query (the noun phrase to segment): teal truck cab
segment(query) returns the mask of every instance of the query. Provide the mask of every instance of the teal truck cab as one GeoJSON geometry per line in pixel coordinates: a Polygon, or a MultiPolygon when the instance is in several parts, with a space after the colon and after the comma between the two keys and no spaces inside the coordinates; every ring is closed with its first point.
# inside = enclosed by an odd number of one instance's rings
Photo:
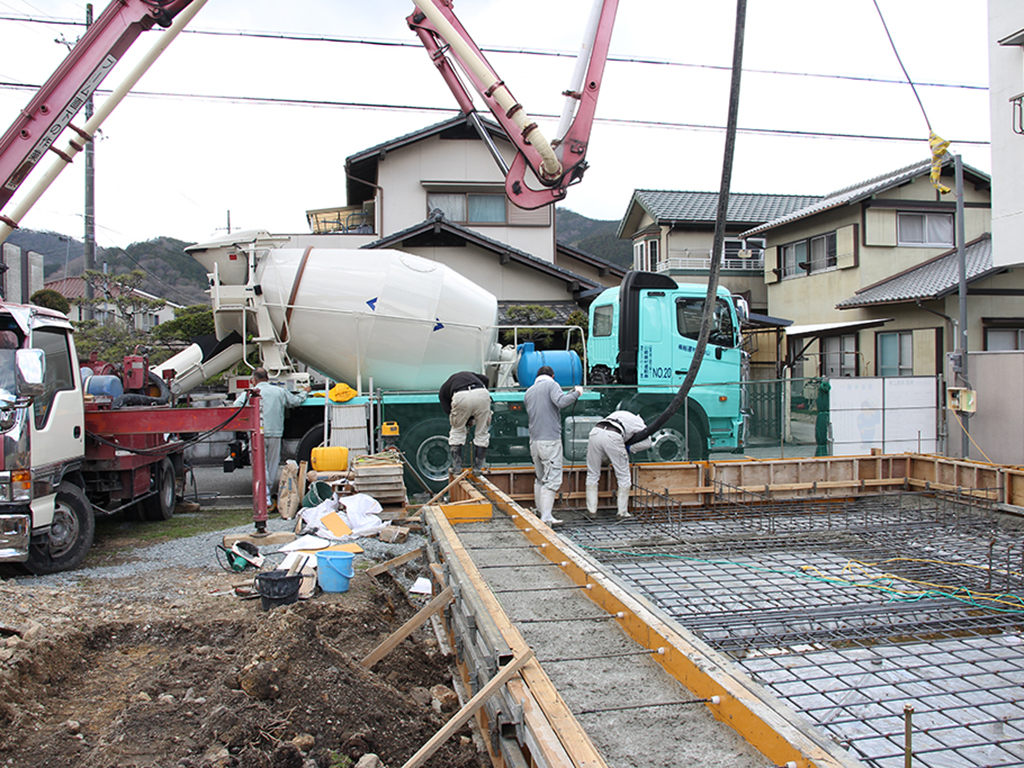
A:
{"type": "MultiPolygon", "coordinates": [[[[604,290],[590,306],[587,357],[590,385],[621,385],[620,407],[634,411],[649,422],[663,411],[676,393],[693,362],[707,291],[706,284],[677,284],[671,277],[657,273],[630,271],[618,287],[604,290]]],[[[695,381],[684,407],[654,436],[648,458],[661,461],[706,459],[710,451],[738,451],[746,444],[746,413],[743,383],[749,370],[745,352],[741,348],[740,319],[747,314],[745,301],[734,301],[727,290],[719,286],[708,343],[695,381]]]]}

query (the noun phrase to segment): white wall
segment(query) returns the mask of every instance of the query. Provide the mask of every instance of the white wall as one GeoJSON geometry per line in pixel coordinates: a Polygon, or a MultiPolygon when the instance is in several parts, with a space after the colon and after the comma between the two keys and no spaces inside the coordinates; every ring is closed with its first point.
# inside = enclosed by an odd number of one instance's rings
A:
{"type": "Polygon", "coordinates": [[[1013,106],[1009,99],[1024,92],[1024,45],[999,45],[998,41],[1024,31],[1024,3],[1019,0],[989,0],[989,46],[992,177],[992,228],[994,265],[1001,266],[1024,263],[1024,174],[1020,173],[1024,165],[1024,135],[1014,133],[1012,128],[1013,106]]]}
{"type": "MultiPolygon", "coordinates": [[[[494,186],[495,191],[503,190],[504,178],[481,140],[446,140],[433,136],[390,152],[379,164],[378,184],[383,188],[382,208],[383,214],[381,238],[423,222],[429,214],[427,202],[428,186],[447,185],[454,187],[483,183],[494,186]]],[[[547,226],[476,226],[470,227],[485,236],[554,264],[554,212],[550,211],[547,226]]],[[[513,155],[503,147],[509,163],[513,155]]]]}

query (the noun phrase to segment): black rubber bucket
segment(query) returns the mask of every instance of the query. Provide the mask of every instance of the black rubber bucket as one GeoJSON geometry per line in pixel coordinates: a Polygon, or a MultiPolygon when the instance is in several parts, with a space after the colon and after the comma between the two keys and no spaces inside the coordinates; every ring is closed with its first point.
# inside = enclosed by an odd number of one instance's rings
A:
{"type": "Polygon", "coordinates": [[[267,611],[276,606],[292,604],[298,601],[299,588],[303,577],[301,573],[289,575],[285,570],[263,571],[256,575],[255,579],[257,590],[261,598],[262,610],[267,611]]]}

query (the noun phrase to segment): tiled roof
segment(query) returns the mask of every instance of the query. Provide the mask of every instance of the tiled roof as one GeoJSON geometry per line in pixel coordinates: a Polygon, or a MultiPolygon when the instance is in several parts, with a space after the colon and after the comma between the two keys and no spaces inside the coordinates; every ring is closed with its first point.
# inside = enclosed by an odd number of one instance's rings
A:
{"type": "MultiPolygon", "coordinates": [[[[633,200],[638,203],[658,222],[680,221],[713,223],[716,218],[719,194],[714,192],[635,190],[633,200]]],[[[727,215],[728,222],[738,224],[759,224],[774,219],[810,205],[820,200],[820,196],[730,193],[727,215]]]]}
{"type": "MultiPolygon", "coordinates": [[[[948,252],[887,279],[860,290],[854,296],[837,303],[837,308],[843,309],[937,299],[956,291],[959,284],[959,263],[957,249],[948,252]]],[[[1003,270],[1003,267],[993,267],[990,235],[986,234],[965,246],[966,279],[969,283],[1003,270]]]]}
{"type": "MultiPolygon", "coordinates": [[[[54,290],[68,299],[82,298],[85,294],[85,279],[80,276],[73,276],[44,282],[44,288],[54,290]]],[[[146,299],[162,299],[157,296],[141,290],[135,290],[134,293],[146,299]]],[[[116,296],[120,291],[115,285],[110,288],[111,294],[116,296]]],[[[182,306],[172,302],[164,300],[168,306],[173,307],[182,306]]]]}
{"type": "MultiPolygon", "coordinates": [[[[749,237],[788,223],[815,215],[824,211],[855,203],[912,180],[930,172],[931,160],[924,160],[886,174],[852,185],[831,193],[806,206],[775,218],[742,233],[742,237],[749,237]]],[[[968,172],[977,178],[990,182],[989,175],[964,164],[965,175],[968,172]]],[[[947,156],[944,160],[945,165],[953,161],[947,156]]]]}
{"type": "MultiPolygon", "coordinates": [[[[465,115],[459,113],[453,117],[417,130],[401,136],[390,139],[368,148],[362,150],[346,158],[346,164],[350,164],[379,155],[381,151],[391,150],[417,142],[450,129],[468,123],[465,115]]],[[[481,116],[481,122],[490,132],[500,138],[505,138],[505,134],[494,121],[481,116]]]]}
{"type": "Polygon", "coordinates": [[[487,250],[507,256],[512,260],[571,283],[579,283],[579,290],[603,287],[589,278],[563,268],[468,228],[447,220],[439,209],[435,209],[430,216],[423,222],[361,246],[364,250],[393,247],[410,237],[440,228],[452,233],[487,250]]]}

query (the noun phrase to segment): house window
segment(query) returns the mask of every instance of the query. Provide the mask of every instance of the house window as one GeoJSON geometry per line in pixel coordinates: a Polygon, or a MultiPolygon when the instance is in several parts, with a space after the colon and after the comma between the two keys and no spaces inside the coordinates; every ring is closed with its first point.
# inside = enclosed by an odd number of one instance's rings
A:
{"type": "Polygon", "coordinates": [[[805,266],[807,262],[807,254],[808,242],[804,240],[781,247],[782,257],[782,277],[785,278],[805,274],[805,266]]]}
{"type": "Polygon", "coordinates": [[[837,266],[837,244],[835,231],[780,247],[781,277],[785,278],[833,269],[837,266]]]}
{"type": "Polygon", "coordinates": [[[765,239],[755,238],[744,240],[726,240],[724,244],[725,266],[732,268],[754,268],[756,263],[762,260],[766,243],[765,239]]]}
{"type": "Polygon", "coordinates": [[[640,241],[634,243],[634,268],[641,271],[657,271],[657,267],[659,260],[659,241],[656,239],[649,239],[640,241]]]}
{"type": "Polygon", "coordinates": [[[913,337],[911,332],[898,332],[894,333],[877,333],[877,375],[882,376],[906,376],[913,375],[913,337]]]}
{"type": "Polygon", "coordinates": [[[996,351],[1019,350],[1024,349],[1024,329],[1016,328],[985,328],[985,351],[996,351]]]}
{"type": "Polygon", "coordinates": [[[810,267],[809,271],[814,272],[835,268],[837,263],[836,233],[832,232],[825,235],[815,237],[810,239],[810,267]]]}
{"type": "Polygon", "coordinates": [[[853,377],[858,375],[857,356],[857,338],[855,334],[828,337],[823,340],[823,353],[821,357],[821,375],[827,377],[853,377]]]}
{"type": "Polygon", "coordinates": [[[507,220],[506,211],[506,197],[502,194],[468,193],[428,193],[427,198],[428,213],[439,208],[450,222],[463,224],[505,224],[507,220]]]}
{"type": "Polygon", "coordinates": [[[901,213],[897,216],[898,240],[898,245],[908,245],[932,247],[951,247],[954,243],[954,236],[953,215],[948,213],[901,213]]]}

